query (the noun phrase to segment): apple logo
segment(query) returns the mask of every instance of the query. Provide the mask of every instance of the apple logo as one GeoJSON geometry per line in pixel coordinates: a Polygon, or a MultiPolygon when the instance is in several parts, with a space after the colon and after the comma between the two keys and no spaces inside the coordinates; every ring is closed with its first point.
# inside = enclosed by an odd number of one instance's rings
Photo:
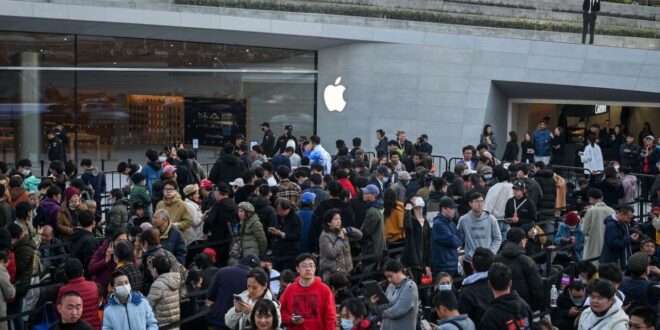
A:
{"type": "Polygon", "coordinates": [[[343,95],[346,89],[344,85],[340,85],[341,80],[341,76],[335,80],[334,85],[329,85],[325,87],[324,94],[324,98],[325,104],[328,110],[332,112],[333,111],[342,112],[346,106],[346,102],[343,95]]]}

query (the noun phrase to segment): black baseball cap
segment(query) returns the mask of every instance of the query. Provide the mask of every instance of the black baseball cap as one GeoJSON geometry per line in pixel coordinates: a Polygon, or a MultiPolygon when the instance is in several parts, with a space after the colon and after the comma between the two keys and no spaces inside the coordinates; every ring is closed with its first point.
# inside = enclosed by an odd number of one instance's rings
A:
{"type": "Polygon", "coordinates": [[[270,124],[268,122],[264,122],[259,126],[264,127],[270,127],[270,124]]]}
{"type": "Polygon", "coordinates": [[[285,127],[285,131],[286,130],[292,131],[292,125],[286,125],[285,127]]]}
{"type": "Polygon", "coordinates": [[[231,190],[230,186],[223,182],[222,182],[217,185],[216,185],[215,189],[220,192],[224,194],[229,194],[231,190]]]}

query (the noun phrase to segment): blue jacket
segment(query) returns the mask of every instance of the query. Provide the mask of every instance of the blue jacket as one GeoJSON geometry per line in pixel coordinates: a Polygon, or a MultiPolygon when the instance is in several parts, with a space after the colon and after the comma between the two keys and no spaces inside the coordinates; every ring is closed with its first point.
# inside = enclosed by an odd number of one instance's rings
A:
{"type": "Polygon", "coordinates": [[[533,138],[535,149],[535,156],[540,157],[546,157],[551,156],[551,145],[552,135],[550,131],[546,129],[547,130],[538,130],[533,133],[533,138]]]}
{"type": "Polygon", "coordinates": [[[460,236],[455,224],[449,219],[445,218],[440,212],[433,220],[432,235],[432,269],[434,273],[441,271],[452,270],[457,270],[458,264],[458,251],[457,249],[463,245],[463,241],[460,236]]]}
{"type": "Polygon", "coordinates": [[[608,216],[605,220],[605,231],[604,242],[600,258],[600,263],[614,262],[618,262],[622,269],[627,269],[628,259],[631,254],[631,248],[630,246],[631,242],[629,225],[619,223],[614,216],[608,216]]]}
{"type": "Polygon", "coordinates": [[[140,292],[132,292],[129,300],[126,305],[120,303],[113,293],[109,298],[108,303],[104,309],[102,330],[108,330],[142,329],[153,330],[158,330],[158,324],[148,300],[140,292]]]}
{"type": "Polygon", "coordinates": [[[171,252],[182,265],[185,265],[187,251],[186,246],[181,233],[176,227],[171,226],[166,234],[161,235],[161,246],[165,249],[171,252]]]}
{"type": "Polygon", "coordinates": [[[229,309],[233,308],[233,294],[239,294],[247,289],[247,285],[246,281],[247,275],[250,269],[246,266],[240,264],[235,266],[230,266],[224,267],[217,271],[207,292],[207,299],[213,302],[209,316],[209,320],[210,324],[216,327],[225,327],[225,315],[229,309]]]}
{"type": "Polygon", "coordinates": [[[145,185],[150,194],[154,193],[153,192],[153,182],[160,179],[160,175],[164,172],[160,162],[156,163],[149,162],[142,167],[141,174],[145,175],[146,181],[145,185]]]}
{"type": "Polygon", "coordinates": [[[582,228],[582,224],[576,224],[576,232],[571,236],[569,226],[564,223],[560,223],[557,232],[555,236],[555,245],[559,247],[569,244],[566,242],[562,243],[561,238],[568,238],[574,236],[576,240],[576,246],[570,250],[575,253],[578,261],[583,261],[583,255],[585,236],[582,228]]]}

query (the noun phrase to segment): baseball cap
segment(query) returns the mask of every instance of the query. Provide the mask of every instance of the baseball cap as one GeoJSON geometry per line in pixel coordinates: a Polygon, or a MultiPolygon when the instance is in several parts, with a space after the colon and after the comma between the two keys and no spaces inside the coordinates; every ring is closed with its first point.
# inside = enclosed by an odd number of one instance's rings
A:
{"type": "Polygon", "coordinates": [[[517,189],[525,189],[525,185],[523,181],[519,180],[513,181],[512,188],[517,189]]]}
{"type": "Polygon", "coordinates": [[[422,207],[422,209],[425,205],[424,201],[421,197],[417,196],[416,197],[414,200],[414,207],[422,207]]]}
{"type": "Polygon", "coordinates": [[[439,207],[441,208],[439,209],[446,208],[456,208],[456,205],[452,198],[446,196],[441,198],[439,207]]]}
{"type": "Polygon", "coordinates": [[[285,127],[285,131],[286,130],[292,131],[292,125],[286,125],[285,127]]]}
{"type": "Polygon", "coordinates": [[[222,182],[216,186],[216,190],[220,192],[225,194],[229,194],[229,193],[231,189],[226,183],[222,182]]]}
{"type": "Polygon", "coordinates": [[[378,195],[380,192],[380,191],[377,186],[373,184],[370,184],[363,188],[361,188],[361,189],[364,194],[378,195]]]}
{"type": "Polygon", "coordinates": [[[270,126],[269,122],[262,122],[260,126],[265,127],[270,127],[270,126]]]}
{"type": "Polygon", "coordinates": [[[314,203],[316,196],[316,194],[312,192],[304,192],[301,197],[301,203],[304,204],[309,205],[314,203]]]}
{"type": "Polygon", "coordinates": [[[646,140],[647,139],[654,140],[655,139],[653,135],[649,135],[644,138],[646,140]]]}
{"type": "Polygon", "coordinates": [[[232,186],[236,186],[241,187],[245,186],[244,182],[242,178],[236,178],[235,180],[229,183],[232,186]]]}
{"type": "Polygon", "coordinates": [[[240,264],[253,268],[260,267],[261,262],[257,255],[252,254],[248,254],[239,261],[240,264]]]}
{"type": "Polygon", "coordinates": [[[205,179],[201,181],[200,186],[202,188],[213,187],[213,182],[207,179],[205,179]]]}

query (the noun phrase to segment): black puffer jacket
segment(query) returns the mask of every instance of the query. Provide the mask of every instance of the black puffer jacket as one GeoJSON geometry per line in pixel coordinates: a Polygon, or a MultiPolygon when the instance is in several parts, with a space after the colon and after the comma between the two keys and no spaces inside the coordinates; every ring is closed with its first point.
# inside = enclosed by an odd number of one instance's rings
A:
{"type": "Polygon", "coordinates": [[[603,201],[609,206],[614,208],[619,205],[619,199],[623,198],[625,193],[623,186],[620,179],[614,177],[598,181],[592,182],[591,187],[597,188],[601,190],[603,194],[603,201]]]}
{"type": "Polygon", "coordinates": [[[479,272],[467,277],[463,282],[462,288],[459,295],[458,308],[461,314],[467,314],[472,321],[476,324],[479,324],[490,303],[494,298],[492,291],[489,287],[488,284],[487,272],[479,272]]]}
{"type": "Polygon", "coordinates": [[[245,167],[240,159],[233,155],[221,155],[215,163],[212,168],[208,177],[214,184],[218,184],[222,182],[228,184],[237,178],[241,177],[242,173],[245,171],[245,167]]]}
{"type": "Polygon", "coordinates": [[[496,256],[495,262],[500,262],[510,267],[512,272],[512,287],[520,296],[524,300],[530,305],[533,310],[537,310],[542,309],[544,297],[543,284],[536,263],[530,257],[525,254],[525,250],[518,244],[511,242],[506,242],[500,255],[496,256]]]}
{"type": "MultiPolygon", "coordinates": [[[[259,196],[254,196],[247,199],[255,208],[255,212],[259,218],[265,233],[268,238],[268,227],[277,220],[277,216],[276,211],[266,198],[259,196]]],[[[268,243],[270,249],[270,240],[268,243]]]]}
{"type": "MultiPolygon", "coordinates": [[[[556,204],[556,197],[557,193],[556,184],[554,180],[554,174],[552,170],[546,169],[542,169],[534,176],[534,180],[538,182],[541,188],[542,194],[541,200],[539,205],[537,205],[537,210],[541,211],[546,210],[554,209],[556,204]]],[[[552,214],[546,212],[541,214],[540,219],[538,220],[543,220],[552,214]]]]}

